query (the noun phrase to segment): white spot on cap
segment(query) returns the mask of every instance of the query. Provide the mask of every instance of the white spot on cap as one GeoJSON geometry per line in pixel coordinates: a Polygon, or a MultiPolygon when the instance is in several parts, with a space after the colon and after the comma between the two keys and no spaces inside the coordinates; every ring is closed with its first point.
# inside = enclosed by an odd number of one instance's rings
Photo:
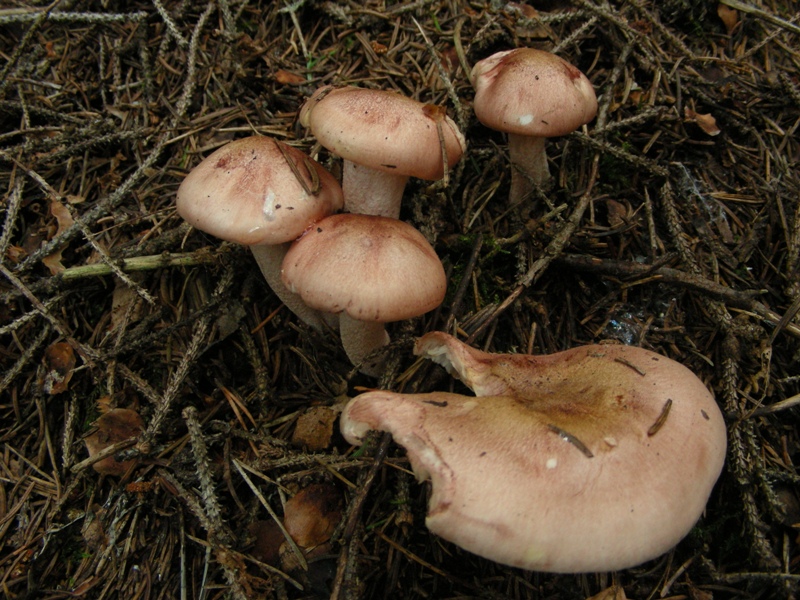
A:
{"type": "Polygon", "coordinates": [[[261,229],[261,226],[257,226],[253,227],[249,230],[248,229],[248,233],[253,233],[261,229]]]}
{"type": "Polygon", "coordinates": [[[525,114],[527,115],[521,115],[518,119],[519,123],[524,126],[529,124],[534,120],[534,116],[530,114],[525,114]]]}
{"type": "Polygon", "coordinates": [[[275,212],[275,204],[276,196],[273,190],[269,189],[265,197],[262,208],[262,212],[264,216],[267,221],[274,221],[276,217],[275,212]]]}
{"type": "Polygon", "coordinates": [[[546,462],[546,468],[549,469],[553,469],[557,466],[558,462],[556,458],[549,458],[546,462]]]}
{"type": "Polygon", "coordinates": [[[617,439],[612,436],[608,436],[604,438],[605,443],[609,446],[612,447],[616,447],[618,444],[617,439]]]}

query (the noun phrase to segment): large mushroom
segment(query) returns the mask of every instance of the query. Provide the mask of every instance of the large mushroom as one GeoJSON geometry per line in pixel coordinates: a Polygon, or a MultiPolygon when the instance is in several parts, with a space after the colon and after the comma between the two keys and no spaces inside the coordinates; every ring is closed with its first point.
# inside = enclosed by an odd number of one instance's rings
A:
{"type": "Polygon", "coordinates": [[[476,91],[473,108],[479,121],[490,128],[507,133],[510,159],[512,164],[510,202],[515,205],[525,199],[529,179],[541,186],[550,177],[545,148],[545,139],[570,133],[595,117],[598,108],[596,96],[591,83],[581,71],[558,56],[548,52],[529,48],[519,48],[497,53],[476,63],[471,72],[471,79],[476,91]]]}
{"type": "Polygon", "coordinates": [[[443,365],[476,392],[477,398],[442,392],[415,395],[376,391],[357,396],[344,408],[341,430],[348,442],[360,444],[369,430],[390,431],[395,441],[406,448],[414,472],[420,480],[431,479],[432,489],[426,523],[431,531],[476,554],[513,566],[548,572],[584,572],[617,570],[634,566],[670,550],[699,519],[723,465],[726,447],[726,430],[721,412],[705,385],[683,365],[642,348],[611,345],[589,345],[546,356],[489,354],[471,348],[438,331],[421,337],[414,351],[443,365]]]}
{"type": "Polygon", "coordinates": [[[430,311],[442,302],[446,289],[446,278],[440,259],[421,233],[411,226],[396,219],[364,214],[338,214],[319,221],[291,246],[283,262],[283,280],[288,289],[300,295],[306,304],[321,311],[339,314],[339,328],[343,346],[349,358],[364,374],[380,376],[380,362],[365,362],[367,356],[390,341],[383,323],[413,318],[430,311]]]}
{"type": "Polygon", "coordinates": [[[301,124],[309,128],[320,144],[343,158],[343,186],[346,210],[350,212],[398,218],[404,189],[410,176],[432,181],[442,179],[446,168],[451,168],[458,162],[466,148],[465,139],[456,125],[439,106],[422,103],[394,92],[349,86],[340,88],[326,86],[317,90],[301,108],[299,119],[301,124]]]}
{"type": "Polygon", "coordinates": [[[222,239],[249,246],[268,284],[285,305],[307,323],[318,329],[323,327],[323,318],[318,312],[304,305],[298,296],[288,291],[281,280],[281,264],[290,242],[299,237],[308,226],[343,207],[343,196],[339,184],[324,168],[302,152],[280,141],[264,136],[252,136],[228,143],[209,155],[188,174],[178,189],[176,203],[179,214],[194,227],[222,239]]]}

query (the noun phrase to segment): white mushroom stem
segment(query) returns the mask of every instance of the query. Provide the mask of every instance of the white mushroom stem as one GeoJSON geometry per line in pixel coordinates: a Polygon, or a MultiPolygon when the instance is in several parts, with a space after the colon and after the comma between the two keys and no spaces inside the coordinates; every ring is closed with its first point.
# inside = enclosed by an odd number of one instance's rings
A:
{"type": "Polygon", "coordinates": [[[509,133],[508,138],[510,161],[512,166],[511,173],[511,185],[509,199],[511,205],[516,205],[522,202],[529,193],[532,181],[541,187],[550,177],[545,148],[546,138],[542,137],[509,133]]]}
{"type": "Polygon", "coordinates": [[[291,292],[284,284],[281,277],[282,262],[291,243],[272,245],[255,245],[249,246],[260,269],[269,286],[283,303],[290,310],[304,322],[317,330],[323,330],[323,317],[321,312],[306,305],[298,294],[291,292]]]}
{"type": "Polygon", "coordinates": [[[380,171],[345,160],[343,166],[343,180],[342,185],[345,202],[345,210],[352,213],[382,216],[397,219],[400,213],[401,203],[408,176],[380,171]]]}
{"type": "Polygon", "coordinates": [[[345,311],[339,314],[339,327],[342,344],[348,357],[354,365],[360,365],[359,371],[373,377],[380,377],[384,360],[365,360],[370,354],[389,343],[390,339],[382,322],[361,321],[349,316],[345,311]]]}

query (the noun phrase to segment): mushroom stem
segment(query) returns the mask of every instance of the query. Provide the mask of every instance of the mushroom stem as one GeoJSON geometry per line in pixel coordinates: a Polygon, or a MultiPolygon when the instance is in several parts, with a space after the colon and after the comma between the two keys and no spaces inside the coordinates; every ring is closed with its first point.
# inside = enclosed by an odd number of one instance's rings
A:
{"type": "Polygon", "coordinates": [[[388,344],[390,339],[382,322],[361,321],[349,316],[345,311],[339,314],[339,325],[341,340],[345,351],[348,357],[354,365],[359,365],[359,371],[373,377],[380,377],[384,360],[381,358],[364,361],[371,353],[388,344]]]}
{"type": "Polygon", "coordinates": [[[249,246],[256,261],[265,279],[270,287],[283,304],[304,322],[317,330],[323,330],[323,317],[321,312],[311,308],[305,304],[299,295],[290,291],[283,282],[281,276],[282,262],[291,243],[273,245],[255,245],[249,246]]]}
{"type": "Polygon", "coordinates": [[[520,203],[528,196],[531,180],[540,186],[544,185],[550,176],[545,147],[545,137],[508,133],[509,154],[511,163],[511,185],[509,200],[512,206],[520,203]]]}
{"type": "Polygon", "coordinates": [[[399,218],[401,203],[408,176],[381,171],[357,164],[349,160],[345,160],[343,166],[343,180],[342,185],[345,202],[345,210],[352,213],[382,216],[396,219],[399,218]]]}

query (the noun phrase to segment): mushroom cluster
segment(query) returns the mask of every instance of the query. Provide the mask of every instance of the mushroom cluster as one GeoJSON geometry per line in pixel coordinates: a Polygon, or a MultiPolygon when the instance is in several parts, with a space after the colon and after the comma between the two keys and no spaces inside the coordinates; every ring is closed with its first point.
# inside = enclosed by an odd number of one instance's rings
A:
{"type": "MultiPolygon", "coordinates": [[[[431,531],[475,553],[512,566],[554,572],[606,571],[630,567],[660,555],[678,543],[699,518],[723,466],[727,435],[720,410],[704,384],[681,364],[641,348],[594,344],[547,356],[486,354],[438,331],[419,338],[414,352],[442,365],[475,392],[475,397],[449,393],[403,394],[380,390],[361,394],[349,402],[340,419],[345,440],[360,445],[369,430],[386,430],[407,450],[414,473],[432,487],[426,523],[431,531]]],[[[338,326],[346,353],[364,374],[379,376],[383,366],[375,352],[390,341],[383,323],[415,317],[437,307],[445,297],[446,277],[440,259],[421,233],[398,218],[408,178],[445,179],[466,150],[465,138],[443,109],[390,92],[352,87],[323,86],[308,99],[299,112],[299,120],[323,146],[343,159],[342,185],[320,165],[295,147],[258,135],[227,144],[203,160],[185,179],[177,192],[177,210],[193,226],[221,238],[250,246],[271,288],[291,310],[313,327],[338,326]]],[[[484,125],[507,133],[512,167],[510,204],[522,202],[530,186],[546,184],[549,174],[543,140],[566,134],[595,118],[598,100],[586,75],[553,54],[525,48],[498,53],[477,63],[472,71],[475,115],[484,125]]]]}
{"type": "MultiPolygon", "coordinates": [[[[417,231],[399,220],[403,192],[410,177],[432,180],[443,179],[465,153],[467,141],[443,108],[417,101],[394,92],[353,87],[322,86],[299,110],[299,122],[310,129],[321,145],[343,158],[342,185],[312,158],[293,147],[268,137],[254,136],[231,142],[211,154],[189,173],[179,188],[176,201],[178,212],[194,227],[226,240],[248,245],[271,288],[286,306],[312,327],[340,326],[344,348],[352,362],[368,375],[377,376],[381,370],[381,360],[364,361],[390,340],[382,323],[416,316],[435,308],[443,301],[446,285],[444,270],[432,247],[417,231]]],[[[561,59],[546,52],[520,49],[496,54],[476,64],[471,76],[476,89],[475,114],[486,125],[508,131],[512,164],[539,183],[547,174],[542,141],[524,144],[520,140],[532,136],[561,135],[592,118],[597,109],[595,95],[585,75],[561,59]],[[543,92],[545,85],[559,90],[564,96],[543,92]],[[536,148],[542,151],[538,158],[522,158],[536,148]],[[515,78],[523,80],[514,93],[510,87],[515,78]]],[[[512,170],[512,203],[524,197],[524,179],[512,170]]]]}
{"type": "Polygon", "coordinates": [[[417,479],[432,481],[426,524],[431,531],[474,553],[508,565],[548,572],[610,571],[634,566],[667,552],[684,537],[699,518],[723,466],[726,448],[726,430],[721,412],[707,387],[683,365],[642,348],[613,345],[589,345],[546,356],[490,354],[476,350],[443,333],[435,332],[419,338],[414,352],[442,365],[475,392],[475,397],[450,393],[404,394],[374,390],[351,399],[341,417],[341,432],[350,443],[360,444],[369,430],[388,431],[406,450],[417,479]]]}

